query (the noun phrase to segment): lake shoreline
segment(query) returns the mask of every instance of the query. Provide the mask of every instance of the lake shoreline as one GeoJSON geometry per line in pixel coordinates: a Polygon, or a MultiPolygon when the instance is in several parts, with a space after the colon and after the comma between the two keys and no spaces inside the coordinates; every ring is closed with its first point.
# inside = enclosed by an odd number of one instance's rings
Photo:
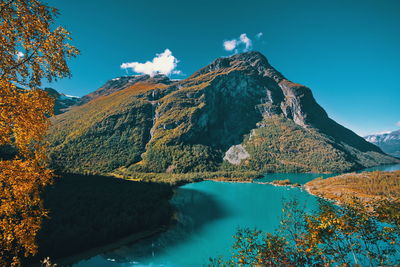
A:
{"type": "MultiPolygon", "coordinates": [[[[169,230],[171,225],[173,222],[173,215],[171,218],[171,224],[160,227],[154,229],[131,234],[127,236],[111,242],[105,245],[100,246],[92,248],[80,253],[65,257],[56,259],[51,259],[52,262],[57,264],[61,266],[77,263],[101,254],[112,251],[121,247],[129,245],[154,236],[169,230]]],[[[245,184],[250,183],[264,184],[268,184],[273,186],[282,187],[298,188],[302,189],[310,195],[330,201],[334,201],[334,200],[323,197],[313,193],[308,186],[304,185],[299,186],[295,186],[292,184],[285,185],[275,184],[272,182],[258,182],[256,181],[264,176],[260,175],[256,178],[230,178],[226,177],[210,178],[188,181],[174,185],[173,188],[178,188],[182,186],[187,184],[198,183],[204,181],[210,181],[226,183],[241,183],[245,184]]],[[[30,266],[38,266],[39,264],[29,265],[30,266]]],[[[173,194],[175,195],[175,189],[173,194]]]]}
{"type": "MultiPolygon", "coordinates": [[[[53,264],[57,264],[59,266],[69,266],[77,263],[84,260],[89,259],[95,256],[112,251],[121,247],[135,243],[141,240],[149,238],[166,231],[169,229],[169,226],[166,225],[150,230],[143,231],[136,233],[131,234],[102,246],[91,248],[82,252],[65,257],[60,258],[56,259],[50,259],[53,264]]],[[[40,264],[32,264],[31,266],[40,266],[40,264]]]]}
{"type": "MultiPolygon", "coordinates": [[[[173,213],[170,219],[170,224],[161,226],[151,230],[147,230],[135,233],[130,234],[126,236],[110,242],[104,245],[101,245],[96,247],[90,248],[82,252],[59,258],[50,258],[51,262],[60,266],[69,266],[77,263],[91,258],[98,255],[109,252],[124,246],[127,246],[162,233],[169,230],[171,226],[174,222],[175,213],[173,213]]],[[[254,180],[261,178],[261,174],[260,176],[256,178],[244,179],[240,178],[236,179],[227,178],[205,179],[190,181],[191,182],[180,183],[174,186],[173,195],[171,198],[171,200],[176,193],[175,189],[184,185],[193,183],[197,183],[205,181],[225,182],[234,183],[254,183],[254,180]]],[[[32,267],[41,266],[40,263],[32,263],[27,265],[32,267]]]]}
{"type": "Polygon", "coordinates": [[[310,195],[311,195],[320,199],[321,199],[334,203],[334,204],[339,206],[343,204],[343,203],[340,202],[335,200],[324,197],[312,192],[310,189],[310,186],[306,185],[303,185],[302,188],[306,192],[310,195]]]}

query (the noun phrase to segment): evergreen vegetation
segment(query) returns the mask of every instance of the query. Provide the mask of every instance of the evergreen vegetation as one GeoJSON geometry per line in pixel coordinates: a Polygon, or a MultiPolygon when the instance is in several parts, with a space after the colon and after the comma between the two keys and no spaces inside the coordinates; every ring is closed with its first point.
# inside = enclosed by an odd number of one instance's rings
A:
{"type": "Polygon", "coordinates": [[[175,173],[202,172],[216,171],[221,161],[221,151],[212,148],[208,146],[198,144],[196,145],[184,145],[168,146],[164,145],[160,146],[152,146],[146,153],[144,158],[143,165],[133,166],[127,169],[132,171],[136,169],[144,171],[164,172],[165,171],[175,173]]]}
{"type": "Polygon", "coordinates": [[[38,236],[38,255],[29,261],[36,262],[45,257],[55,259],[83,252],[88,249],[104,245],[132,234],[156,229],[169,224],[172,218],[173,210],[169,200],[173,194],[172,187],[165,183],[138,182],[102,176],[88,175],[64,174],[55,179],[55,183],[47,188],[43,196],[45,208],[49,211],[48,217],[44,222],[38,236]]]}
{"type": "Polygon", "coordinates": [[[121,168],[112,174],[118,177],[130,180],[138,181],[142,181],[163,183],[167,183],[175,186],[184,184],[192,182],[196,182],[204,180],[214,180],[223,181],[250,182],[254,179],[262,177],[262,173],[254,171],[226,171],[204,172],[178,173],[149,173],[133,171],[133,172],[121,168]]]}
{"type": "Polygon", "coordinates": [[[88,102],[54,118],[48,138],[52,148],[52,160],[53,166],[64,171],[75,172],[107,173],[122,169],[132,172],[160,172],[177,173],[227,171],[299,172],[344,172],[384,164],[392,164],[397,160],[384,154],[377,147],[369,143],[349,130],[332,121],[315,101],[310,90],[303,86],[287,81],[281,84],[286,90],[290,89],[299,103],[295,103],[284,95],[283,89],[271,78],[262,76],[253,69],[252,59],[262,68],[273,69],[261,54],[249,52],[241,55],[219,60],[195,73],[187,79],[177,82],[154,83],[150,81],[138,82],[126,87],[123,83],[121,89],[107,95],[99,96],[88,102]],[[223,161],[225,152],[233,145],[241,144],[251,156],[238,166],[223,161]],[[294,107],[297,111],[297,122],[293,117],[294,107]],[[299,104],[305,100],[304,107],[299,104]]]}
{"type": "Polygon", "coordinates": [[[361,157],[359,165],[353,160],[349,160],[354,156],[344,152],[343,149],[338,149],[339,144],[335,143],[332,139],[312,128],[304,128],[281,116],[273,116],[261,122],[262,127],[253,130],[251,134],[246,137],[244,142],[244,146],[251,156],[249,159],[242,164],[244,169],[261,170],[265,172],[314,172],[318,173],[329,172],[342,172],[361,168],[363,161],[361,157]]]}
{"type": "Polygon", "coordinates": [[[88,172],[95,173],[106,173],[122,166],[127,166],[140,160],[140,156],[145,150],[145,146],[150,138],[150,130],[152,126],[152,117],[153,107],[150,103],[140,99],[138,95],[155,88],[163,87],[164,85],[139,84],[134,87],[130,87],[124,90],[108,96],[98,98],[87,104],[73,108],[73,110],[53,118],[54,125],[50,130],[48,137],[51,147],[52,166],[58,170],[82,173],[88,172]]]}

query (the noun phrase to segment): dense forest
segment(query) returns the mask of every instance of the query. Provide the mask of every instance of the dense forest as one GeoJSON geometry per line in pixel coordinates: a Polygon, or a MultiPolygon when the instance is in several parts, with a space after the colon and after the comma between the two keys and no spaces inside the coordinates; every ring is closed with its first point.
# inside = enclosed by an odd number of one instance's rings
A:
{"type": "Polygon", "coordinates": [[[149,103],[138,99],[137,95],[150,88],[154,88],[154,85],[143,85],[132,88],[128,88],[122,92],[118,92],[112,95],[93,100],[90,105],[86,105],[75,107],[73,111],[62,114],[52,119],[58,121],[49,131],[48,139],[51,144],[51,155],[52,167],[64,171],[84,173],[84,172],[99,173],[106,173],[119,167],[131,164],[140,160],[140,156],[144,151],[145,146],[150,137],[150,129],[152,125],[152,117],[151,119],[152,105],[149,103]],[[63,142],[66,138],[69,142],[63,142]]]}
{"type": "Polygon", "coordinates": [[[174,186],[180,185],[192,182],[197,182],[205,180],[233,181],[240,182],[248,181],[249,182],[254,180],[254,179],[262,177],[262,173],[255,171],[227,171],[205,172],[179,173],[151,173],[132,171],[122,168],[113,173],[115,176],[130,180],[139,181],[152,182],[167,183],[174,186]]]}
{"type": "MultiPolygon", "coordinates": [[[[0,2],[0,266],[36,265],[48,256],[56,263],[63,258],[107,245],[130,236],[144,236],[164,231],[177,217],[170,201],[177,186],[206,179],[249,182],[266,172],[346,172],[382,164],[399,163],[400,159],[388,155],[350,130],[334,122],[316,101],[308,87],[289,81],[259,52],[252,51],[251,41],[244,32],[239,39],[247,44],[244,51],[224,49],[235,54],[221,57],[184,79],[169,79],[187,75],[176,67],[179,60],[167,49],[172,66],[170,70],[153,69],[149,74],[132,68],[137,75],[118,77],[110,80],[101,88],[81,98],[67,96],[45,86],[72,75],[67,61],[79,55],[68,30],[58,25],[60,12],[39,0],[10,0],[0,2]],[[230,149],[239,146],[246,156],[235,163],[227,155],[230,149]]],[[[275,234],[245,229],[238,231],[232,259],[213,259],[211,265],[301,265],[305,266],[334,264],[347,265],[399,265],[400,172],[357,175],[353,174],[330,179],[323,185],[320,180],[315,181],[313,189],[323,188],[319,195],[336,200],[345,200],[340,207],[324,201],[314,214],[306,214],[294,201],[286,204],[280,230],[275,234]]],[[[79,22],[75,30],[90,29],[90,47],[97,36],[108,36],[106,28],[83,27],[79,22]]],[[[153,61],[125,63],[121,65],[154,65],[162,54],[157,54],[153,61]]],[[[196,214],[200,208],[212,207],[214,202],[209,201],[204,205],[189,207],[196,214]]],[[[83,63],[76,62],[82,68],[79,76],[91,77],[83,63]]],[[[286,186],[288,180],[276,182],[286,186]]],[[[127,33],[139,40],[140,35],[127,33]]],[[[82,86],[78,95],[86,93],[82,86]]],[[[85,39],[78,39],[78,43],[85,44],[85,39]]],[[[202,225],[204,217],[195,222],[202,225]]],[[[138,54],[146,55],[145,49],[138,54]]]]}
{"type": "Polygon", "coordinates": [[[173,207],[168,203],[173,193],[172,187],[165,183],[138,182],[102,176],[67,174],[62,174],[55,178],[55,183],[47,188],[43,195],[44,205],[49,212],[48,217],[44,222],[37,239],[39,250],[37,256],[28,260],[36,262],[48,256],[54,259],[82,252],[88,249],[104,245],[129,235],[149,230],[154,230],[167,225],[171,222],[173,207]]]}

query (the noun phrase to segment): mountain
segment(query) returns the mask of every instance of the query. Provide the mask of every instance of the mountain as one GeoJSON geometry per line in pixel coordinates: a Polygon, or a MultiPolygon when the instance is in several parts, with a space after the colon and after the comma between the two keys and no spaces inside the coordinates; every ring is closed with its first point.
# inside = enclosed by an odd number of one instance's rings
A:
{"type": "Polygon", "coordinates": [[[177,173],[199,171],[233,170],[237,171],[254,170],[268,172],[285,171],[308,172],[341,172],[400,161],[385,154],[380,149],[329,118],[326,112],[315,100],[310,89],[304,86],[290,81],[272,67],[264,56],[257,52],[247,52],[224,58],[219,58],[184,80],[172,81],[166,77],[132,76],[111,80],[95,92],[84,97],[81,105],[53,118],[53,126],[50,130],[51,157],[53,166],[64,171],[105,173],[110,172],[126,173],[135,172],[168,172],[177,173]]]}
{"type": "Polygon", "coordinates": [[[43,90],[47,92],[49,96],[50,96],[55,99],[54,113],[56,115],[60,114],[64,112],[70,107],[79,103],[80,99],[79,97],[71,96],[60,93],[56,90],[52,88],[44,88],[43,90]]]}
{"type": "Polygon", "coordinates": [[[157,83],[170,84],[171,82],[168,77],[164,75],[159,74],[152,77],[148,75],[144,75],[124,76],[113,79],[107,82],[101,87],[95,91],[89,94],[84,96],[80,99],[79,104],[81,105],[99,97],[109,95],[113,93],[124,89],[137,83],[143,82],[156,84],[157,83]]]}
{"type": "Polygon", "coordinates": [[[386,153],[400,158],[400,130],[390,132],[386,133],[369,135],[364,137],[367,141],[372,143],[378,146],[379,147],[386,153]]]}

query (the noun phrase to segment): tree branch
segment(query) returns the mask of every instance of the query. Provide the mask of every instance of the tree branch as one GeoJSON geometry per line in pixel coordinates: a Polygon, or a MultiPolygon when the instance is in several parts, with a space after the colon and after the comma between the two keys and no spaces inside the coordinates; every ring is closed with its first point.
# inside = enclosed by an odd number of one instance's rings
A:
{"type": "Polygon", "coordinates": [[[1,74],[0,79],[3,79],[7,73],[8,71],[8,74],[11,70],[16,69],[20,66],[24,64],[30,60],[37,52],[41,46],[42,45],[40,45],[35,48],[35,49],[30,55],[23,60],[19,62],[15,65],[10,67],[10,68],[3,70],[5,71],[1,74]]]}
{"type": "Polygon", "coordinates": [[[0,12],[0,16],[2,12],[11,4],[16,0],[10,0],[10,1],[6,3],[1,7],[0,12]]]}

